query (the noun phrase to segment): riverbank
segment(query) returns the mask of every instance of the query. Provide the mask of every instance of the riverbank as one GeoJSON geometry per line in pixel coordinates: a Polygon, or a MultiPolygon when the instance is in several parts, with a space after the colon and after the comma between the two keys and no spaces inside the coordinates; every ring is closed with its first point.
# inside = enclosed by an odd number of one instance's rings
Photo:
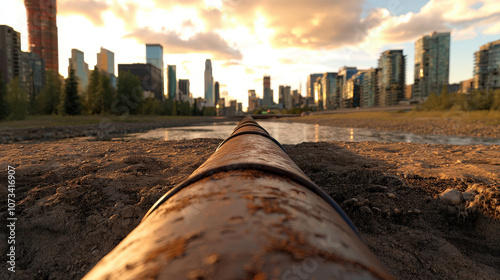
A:
{"type": "Polygon", "coordinates": [[[465,136],[491,138],[500,138],[500,112],[496,111],[475,111],[471,112],[453,111],[427,112],[418,112],[414,111],[406,112],[398,111],[400,112],[367,112],[336,114],[329,114],[313,115],[296,118],[290,118],[276,119],[276,121],[293,122],[297,122],[330,126],[336,127],[363,128],[387,131],[391,131],[406,132],[423,135],[444,135],[465,136]]]}
{"type": "MultiPolygon", "coordinates": [[[[159,116],[128,116],[124,118],[113,116],[41,116],[22,121],[8,122],[0,122],[0,144],[8,143],[49,141],[79,137],[92,137],[105,140],[115,137],[122,137],[126,134],[144,132],[159,128],[190,126],[218,122],[222,122],[241,119],[242,118],[216,117],[159,116]]],[[[423,135],[451,135],[490,138],[500,138],[500,112],[493,111],[457,112],[418,112],[414,111],[406,112],[366,112],[326,114],[287,118],[273,118],[269,121],[310,123],[336,127],[365,128],[386,131],[408,132],[423,135]]]]}
{"type": "Polygon", "coordinates": [[[0,144],[22,142],[37,142],[58,140],[79,137],[89,137],[100,140],[108,140],[114,137],[121,137],[131,133],[145,132],[154,129],[160,128],[189,126],[210,123],[227,121],[231,118],[217,117],[198,117],[176,116],[128,116],[127,118],[99,116],[41,116],[40,119],[32,119],[20,121],[4,122],[0,123],[0,144]]]}
{"type": "MultiPolygon", "coordinates": [[[[500,146],[465,146],[362,142],[323,142],[284,145],[290,156],[308,176],[337,201],[351,218],[369,247],[398,279],[500,279],[500,209],[498,204],[500,195],[500,146]],[[456,204],[440,199],[439,194],[449,188],[455,189],[462,197],[456,204]],[[474,200],[466,202],[472,196],[474,200]]],[[[0,272],[0,279],[61,279],[80,279],[105,255],[117,245],[140,221],[146,212],[163,194],[186,178],[212,154],[221,140],[213,139],[200,139],[177,141],[86,141],[68,139],[54,142],[3,144],[0,153],[1,180],[5,182],[7,165],[16,166],[16,245],[17,255],[15,275],[10,275],[6,269],[0,272]]],[[[0,218],[6,221],[7,205],[1,204],[0,218]]],[[[1,242],[0,251],[6,252],[7,243],[1,242]]],[[[0,196],[7,197],[7,189],[0,189],[0,196]]],[[[1,231],[2,240],[6,240],[6,231],[1,231]]]]}

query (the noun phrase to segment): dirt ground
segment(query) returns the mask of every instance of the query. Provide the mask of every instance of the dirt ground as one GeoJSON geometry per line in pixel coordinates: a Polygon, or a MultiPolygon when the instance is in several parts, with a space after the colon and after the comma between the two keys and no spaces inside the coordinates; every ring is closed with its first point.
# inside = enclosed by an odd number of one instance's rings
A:
{"type": "MultiPolygon", "coordinates": [[[[350,142],[329,142],[325,143],[306,143],[285,146],[290,156],[306,174],[337,201],[351,218],[369,247],[398,279],[500,279],[500,146],[473,146],[429,145],[402,143],[350,142]],[[439,194],[449,188],[457,189],[461,197],[457,204],[440,199],[439,194]],[[472,200],[465,195],[474,191],[472,200]]],[[[15,166],[16,190],[16,273],[11,275],[5,268],[0,271],[0,279],[49,279],[80,279],[105,255],[136,227],[147,210],[168,190],[186,178],[212,154],[221,140],[215,139],[201,139],[177,141],[85,141],[70,139],[34,144],[3,144],[0,153],[1,182],[7,182],[7,165],[15,166]]],[[[0,250],[5,257],[7,251],[6,230],[3,230],[0,250]]],[[[7,221],[7,205],[3,203],[0,209],[0,219],[7,221]]],[[[7,198],[7,188],[1,188],[0,195],[7,198]]]]}

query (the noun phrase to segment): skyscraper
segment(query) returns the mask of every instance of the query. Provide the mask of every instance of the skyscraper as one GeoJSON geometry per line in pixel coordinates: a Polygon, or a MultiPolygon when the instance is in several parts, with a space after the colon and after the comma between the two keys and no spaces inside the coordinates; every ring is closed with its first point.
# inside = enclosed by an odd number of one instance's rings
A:
{"type": "Polygon", "coordinates": [[[291,88],[290,86],[286,86],[280,85],[279,88],[279,104],[281,104],[282,105],[284,109],[289,109],[292,107],[291,88]]]}
{"type": "Polygon", "coordinates": [[[255,90],[251,89],[253,90],[248,90],[248,107],[247,111],[248,113],[252,113],[253,111],[259,107],[258,97],[257,96],[255,90]]]}
{"type": "Polygon", "coordinates": [[[315,86],[314,84],[316,83],[318,77],[322,77],[324,75],[322,74],[309,74],[307,78],[307,93],[306,97],[309,98],[314,98],[315,86]]]}
{"type": "Polygon", "coordinates": [[[500,88],[500,40],[492,42],[488,43],[480,47],[479,51],[475,52],[474,55],[475,60],[474,65],[474,89],[491,89],[500,88]]]}
{"type": "Polygon", "coordinates": [[[378,90],[378,80],[380,68],[372,69],[367,70],[363,73],[362,86],[360,96],[360,107],[372,107],[376,106],[376,97],[379,97],[378,90]]]}
{"type": "MultiPolygon", "coordinates": [[[[161,70],[162,74],[161,85],[162,83],[162,88],[164,88],[164,73],[163,52],[163,47],[159,44],[146,44],[146,62],[155,66],[159,69],[161,70]]],[[[163,93],[161,94],[164,94],[164,90],[162,91],[163,93]]]]}
{"type": "Polygon", "coordinates": [[[214,101],[214,88],[212,69],[211,61],[210,59],[206,59],[205,63],[204,82],[205,88],[205,99],[208,107],[209,106],[213,106],[215,105],[214,101]]]}
{"type": "Polygon", "coordinates": [[[89,69],[88,65],[84,60],[84,53],[81,51],[77,49],[72,49],[71,51],[72,55],[69,59],[69,61],[75,71],[75,75],[76,75],[78,79],[79,93],[80,93],[87,88],[88,81],[89,69]]]}
{"type": "Polygon", "coordinates": [[[34,106],[34,102],[36,97],[41,91],[45,83],[45,67],[43,59],[36,54],[32,52],[20,52],[20,66],[19,81],[21,86],[28,92],[29,96],[29,100],[32,106],[34,106]]]}
{"type": "Polygon", "coordinates": [[[338,104],[333,104],[338,108],[347,108],[353,103],[349,101],[346,93],[347,81],[354,75],[358,72],[357,68],[355,67],[350,67],[344,66],[339,69],[337,76],[336,87],[335,100],[337,100],[338,104]]]}
{"type": "Polygon", "coordinates": [[[129,72],[133,75],[137,76],[141,82],[144,98],[154,98],[159,100],[163,100],[164,96],[162,93],[161,82],[161,70],[155,66],[151,64],[136,63],[134,64],[118,64],[118,73],[129,72]]]}
{"type": "Polygon", "coordinates": [[[27,13],[29,40],[30,51],[35,53],[43,59],[44,59],[46,69],[54,71],[55,73],[59,73],[58,64],[58,40],[56,16],[57,16],[57,7],[56,0],[24,0],[27,13]]]}
{"type": "Polygon", "coordinates": [[[111,83],[115,88],[116,86],[116,79],[114,65],[114,53],[102,47],[100,49],[100,53],[97,54],[97,63],[96,67],[101,71],[109,75],[111,83]]]}
{"type": "Polygon", "coordinates": [[[414,84],[414,99],[422,101],[428,97],[432,93],[440,94],[443,88],[448,85],[449,79],[450,40],[450,32],[446,32],[440,33],[434,32],[429,35],[426,35],[417,40],[415,44],[415,61],[414,84]]]}
{"type": "Polygon", "coordinates": [[[187,79],[179,79],[178,83],[179,89],[179,100],[182,102],[189,102],[190,100],[190,81],[187,79]]]}
{"type": "Polygon", "coordinates": [[[176,65],[168,65],[167,68],[167,79],[168,77],[167,86],[168,91],[167,94],[169,99],[175,100],[177,96],[176,97],[177,89],[176,69],[176,65]]]}
{"type": "Polygon", "coordinates": [[[20,72],[21,47],[20,46],[20,33],[14,30],[12,27],[4,25],[0,25],[0,70],[3,80],[6,84],[13,78],[19,76],[20,72]]]}
{"type": "Polygon", "coordinates": [[[381,54],[378,64],[380,71],[379,88],[380,92],[379,99],[379,106],[389,106],[396,105],[404,99],[406,68],[406,58],[403,54],[403,50],[387,50],[381,54]]]}
{"type": "Polygon", "coordinates": [[[215,104],[217,104],[220,97],[220,85],[218,81],[216,81],[214,85],[214,97],[215,101],[214,99],[215,104]]]}
{"type": "Polygon", "coordinates": [[[273,97],[273,93],[271,89],[271,77],[269,76],[264,76],[263,81],[263,105],[266,106],[270,106],[274,105],[273,97]]]}
{"type": "Polygon", "coordinates": [[[328,72],[323,74],[321,81],[322,85],[323,85],[322,90],[323,109],[335,109],[336,99],[335,101],[336,95],[335,96],[336,90],[336,81],[337,73],[332,72],[328,72]]]}

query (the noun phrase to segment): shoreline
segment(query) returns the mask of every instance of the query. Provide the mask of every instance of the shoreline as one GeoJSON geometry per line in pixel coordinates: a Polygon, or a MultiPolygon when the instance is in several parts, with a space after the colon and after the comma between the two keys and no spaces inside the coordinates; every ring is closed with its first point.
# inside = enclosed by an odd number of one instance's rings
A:
{"type": "MultiPolygon", "coordinates": [[[[488,122],[484,112],[471,113],[467,112],[450,112],[418,113],[410,112],[406,113],[390,112],[370,112],[366,113],[350,113],[327,115],[312,115],[303,117],[264,119],[257,120],[258,122],[263,121],[290,122],[316,124],[335,127],[352,128],[362,128],[383,131],[403,132],[421,135],[432,135],[461,136],[500,139],[500,117],[492,114],[492,119],[488,122]]],[[[174,127],[189,126],[217,122],[239,120],[231,117],[198,117],[166,118],[150,117],[150,119],[139,118],[126,121],[114,121],[106,117],[100,118],[92,115],[93,121],[100,120],[99,124],[90,124],[68,125],[41,127],[4,127],[0,129],[0,144],[26,142],[41,142],[80,137],[93,137],[99,140],[108,140],[115,136],[122,137],[127,134],[145,132],[152,129],[174,127]]],[[[87,120],[83,116],[81,120],[87,120]]]]}

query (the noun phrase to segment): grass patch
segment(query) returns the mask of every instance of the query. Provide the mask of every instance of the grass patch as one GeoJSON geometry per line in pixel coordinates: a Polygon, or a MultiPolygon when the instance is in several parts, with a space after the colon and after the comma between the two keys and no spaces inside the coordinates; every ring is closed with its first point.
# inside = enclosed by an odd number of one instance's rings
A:
{"type": "Polygon", "coordinates": [[[500,111],[489,111],[485,110],[483,111],[410,111],[406,112],[398,111],[388,112],[390,111],[368,112],[345,113],[337,114],[314,115],[303,117],[303,119],[309,120],[332,119],[369,119],[384,120],[403,121],[423,119],[450,120],[469,122],[480,122],[486,125],[500,125],[500,111]]]}

